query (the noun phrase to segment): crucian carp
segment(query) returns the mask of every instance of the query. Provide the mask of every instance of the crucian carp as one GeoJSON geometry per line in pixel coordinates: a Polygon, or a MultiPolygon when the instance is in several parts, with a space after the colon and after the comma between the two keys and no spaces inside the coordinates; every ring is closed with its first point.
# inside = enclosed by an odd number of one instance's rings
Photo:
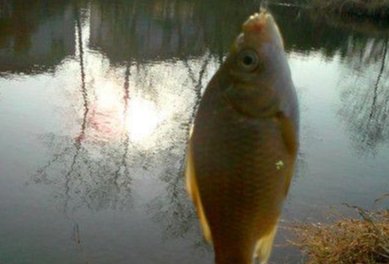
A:
{"type": "Polygon", "coordinates": [[[259,13],[252,15],[242,26],[242,32],[236,39],[225,61],[220,67],[207,86],[199,106],[187,150],[186,163],[186,182],[188,191],[196,208],[205,238],[213,245],[216,264],[252,264],[255,258],[261,263],[266,263],[269,258],[283,204],[293,175],[298,148],[298,103],[280,32],[272,16],[267,10],[261,9],[259,13]]]}

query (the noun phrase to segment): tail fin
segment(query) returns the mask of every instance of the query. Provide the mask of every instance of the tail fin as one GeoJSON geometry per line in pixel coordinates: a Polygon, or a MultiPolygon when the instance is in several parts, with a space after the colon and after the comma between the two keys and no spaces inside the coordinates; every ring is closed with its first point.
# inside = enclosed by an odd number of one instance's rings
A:
{"type": "Polygon", "coordinates": [[[260,264],[266,264],[271,254],[273,243],[277,230],[277,224],[275,224],[270,232],[262,237],[257,241],[255,253],[255,258],[257,258],[258,259],[260,264]]]}

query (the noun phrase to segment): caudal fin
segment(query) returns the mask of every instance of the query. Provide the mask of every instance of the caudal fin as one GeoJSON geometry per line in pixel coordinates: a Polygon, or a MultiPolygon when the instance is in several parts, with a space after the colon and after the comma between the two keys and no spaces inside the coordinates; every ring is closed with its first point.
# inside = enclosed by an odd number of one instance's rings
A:
{"type": "Polygon", "coordinates": [[[270,232],[258,240],[256,246],[255,258],[258,259],[259,263],[261,264],[265,264],[267,263],[272,251],[273,243],[277,230],[277,224],[275,224],[270,232]]]}

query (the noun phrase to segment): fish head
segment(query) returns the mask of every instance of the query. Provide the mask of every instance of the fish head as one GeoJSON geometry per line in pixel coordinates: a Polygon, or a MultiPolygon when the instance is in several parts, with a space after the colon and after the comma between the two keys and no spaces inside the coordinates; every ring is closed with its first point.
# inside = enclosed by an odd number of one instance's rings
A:
{"type": "Polygon", "coordinates": [[[271,14],[265,10],[261,10],[260,12],[250,16],[246,22],[242,25],[242,32],[236,39],[226,60],[224,69],[229,77],[228,84],[224,86],[226,98],[238,112],[246,116],[257,117],[271,116],[280,111],[290,89],[292,84],[290,76],[290,72],[285,53],[281,34],[271,14]]]}
{"type": "Polygon", "coordinates": [[[242,33],[236,41],[235,45],[239,48],[252,47],[250,48],[255,49],[260,53],[261,47],[270,43],[278,48],[283,50],[283,40],[281,34],[277,25],[272,15],[266,10],[262,9],[260,13],[256,13],[250,16],[242,26],[242,33]]]}

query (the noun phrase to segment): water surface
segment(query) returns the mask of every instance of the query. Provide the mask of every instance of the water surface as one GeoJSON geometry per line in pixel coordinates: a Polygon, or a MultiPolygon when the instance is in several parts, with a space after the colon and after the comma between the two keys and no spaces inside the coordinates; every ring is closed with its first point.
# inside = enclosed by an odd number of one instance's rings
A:
{"type": "MultiPolygon", "coordinates": [[[[2,0],[0,7],[0,264],[33,263],[212,263],[213,252],[203,241],[193,207],[184,190],[183,161],[189,128],[202,91],[224,58],[241,24],[259,5],[254,1],[144,1],[30,1],[2,0]]],[[[344,202],[368,208],[389,206],[387,201],[374,205],[373,200],[389,191],[389,86],[388,51],[389,27],[377,27],[364,23],[356,24],[315,18],[307,12],[298,8],[271,6],[284,36],[286,48],[300,103],[301,121],[301,143],[297,171],[283,212],[281,225],[271,263],[301,263],[302,256],[285,242],[291,238],[286,227],[295,221],[326,221],[332,206],[349,214],[340,204],[344,202]]]]}

